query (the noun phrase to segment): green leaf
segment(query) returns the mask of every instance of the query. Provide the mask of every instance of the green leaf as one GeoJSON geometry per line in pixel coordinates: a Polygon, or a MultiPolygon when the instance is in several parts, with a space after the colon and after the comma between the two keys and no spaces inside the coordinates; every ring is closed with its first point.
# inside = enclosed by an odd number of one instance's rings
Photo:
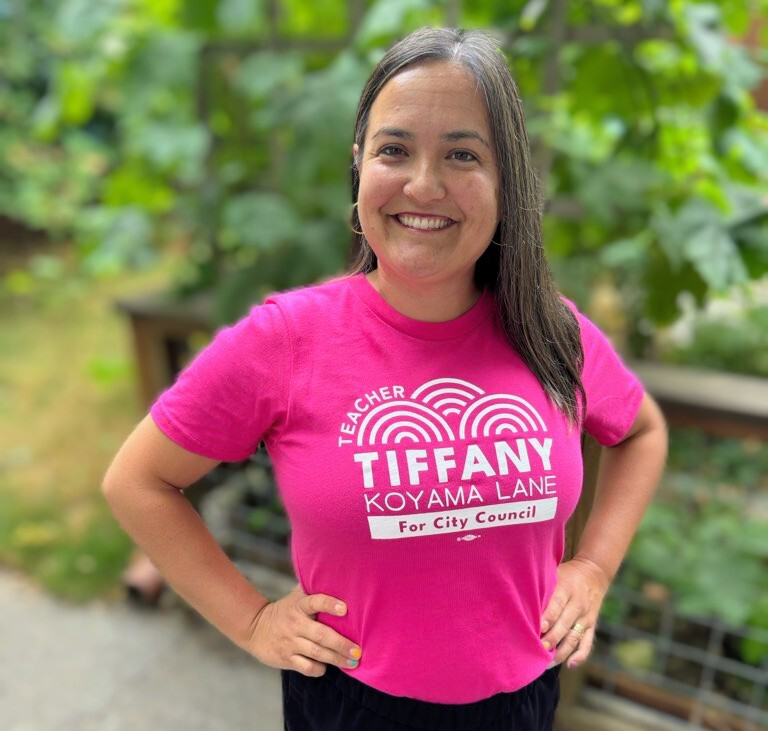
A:
{"type": "Polygon", "coordinates": [[[720,212],[707,201],[700,198],[693,198],[681,206],[675,213],[670,213],[665,205],[660,205],[651,222],[658,232],[659,242],[674,270],[679,271],[684,262],[689,262],[708,285],[719,292],[732,284],[740,284],[747,280],[747,272],[720,212]]]}
{"type": "MultiPolygon", "coordinates": [[[[739,645],[740,652],[745,662],[758,666],[762,664],[768,656],[768,639],[757,639],[757,631],[751,636],[741,639],[739,645]]],[[[760,601],[756,603],[748,619],[748,626],[744,629],[748,632],[752,630],[762,630],[761,637],[768,635],[768,592],[763,594],[760,601]]]]}
{"type": "Polygon", "coordinates": [[[171,210],[174,200],[174,192],[163,179],[152,175],[146,167],[137,163],[129,163],[114,170],[106,180],[103,190],[103,202],[110,207],[118,207],[126,205],[133,205],[140,206],[151,212],[159,212],[171,210]]]}
{"type": "Polygon", "coordinates": [[[598,253],[602,266],[611,269],[626,266],[639,266],[644,262],[647,248],[653,243],[653,233],[645,229],[634,236],[609,242],[598,253]]]}
{"type": "MultiPolygon", "coordinates": [[[[734,546],[740,550],[753,556],[757,556],[768,559],[768,521],[751,521],[741,526],[734,538],[734,546]]],[[[767,584],[768,589],[768,579],[767,584]]]]}
{"type": "Polygon", "coordinates": [[[527,31],[531,31],[537,24],[543,13],[546,11],[549,4],[549,0],[529,0],[520,13],[519,25],[522,30],[527,31]]]}
{"type": "Polygon", "coordinates": [[[242,34],[252,34],[256,32],[266,24],[266,16],[263,0],[219,0],[216,9],[216,16],[219,26],[224,30],[233,35],[242,34]]]}
{"type": "Polygon", "coordinates": [[[72,62],[60,65],[56,82],[57,89],[60,102],[60,113],[62,121],[68,124],[77,125],[84,123],[91,118],[95,104],[95,96],[98,79],[93,69],[80,62],[72,62]]]}
{"type": "Polygon", "coordinates": [[[211,142],[209,135],[204,126],[198,123],[181,123],[177,121],[157,122],[141,121],[137,120],[129,126],[138,128],[126,146],[127,152],[145,160],[159,172],[166,174],[175,173],[182,182],[189,184],[201,182],[205,157],[211,142]]]}
{"type": "Polygon", "coordinates": [[[95,41],[102,32],[107,29],[121,11],[124,4],[124,0],[103,0],[95,4],[89,0],[62,0],[56,4],[55,27],[59,37],[69,45],[82,44],[95,41]]]}
{"type": "Polygon", "coordinates": [[[122,357],[108,356],[95,356],[90,358],[87,364],[87,375],[91,382],[105,389],[113,389],[117,383],[128,382],[132,373],[132,364],[126,359],[122,357]]]}
{"type": "Polygon", "coordinates": [[[707,64],[717,68],[720,64],[722,56],[726,47],[726,41],[719,31],[721,12],[719,7],[712,3],[704,3],[698,4],[688,3],[683,6],[685,25],[689,39],[707,64]]]}
{"type": "Polygon", "coordinates": [[[105,207],[94,206],[84,211],[78,223],[79,235],[79,244],[83,252],[83,267],[88,273],[98,275],[114,275],[127,268],[147,266],[155,260],[155,254],[152,248],[154,228],[151,218],[146,212],[138,208],[126,207],[112,209],[105,207]]]}
{"type": "Polygon", "coordinates": [[[703,226],[696,231],[687,242],[685,249],[686,256],[709,286],[716,291],[725,291],[731,284],[743,284],[747,279],[747,273],[736,247],[730,235],[721,224],[710,223],[703,226]]]}
{"type": "Polygon", "coordinates": [[[430,0],[377,0],[368,11],[356,35],[355,45],[359,47],[367,47],[390,38],[403,31],[406,27],[406,20],[415,12],[423,12],[429,10],[431,6],[430,0]]]}
{"type": "Polygon", "coordinates": [[[248,56],[238,71],[234,80],[234,87],[252,101],[264,99],[282,87],[289,86],[294,86],[301,81],[304,70],[304,62],[298,54],[290,53],[278,53],[270,51],[264,51],[248,56]]]}
{"type": "Polygon", "coordinates": [[[685,26],[689,40],[700,56],[704,68],[722,74],[733,88],[743,87],[750,88],[758,84],[763,74],[762,69],[750,60],[746,50],[730,43],[721,26],[721,8],[713,3],[688,3],[684,6],[685,26]]]}
{"type": "Polygon", "coordinates": [[[222,242],[229,247],[241,246],[253,247],[263,250],[273,249],[283,242],[288,241],[295,237],[298,226],[298,221],[295,211],[285,197],[278,194],[253,192],[234,197],[225,204],[223,211],[223,223],[222,242]]]}

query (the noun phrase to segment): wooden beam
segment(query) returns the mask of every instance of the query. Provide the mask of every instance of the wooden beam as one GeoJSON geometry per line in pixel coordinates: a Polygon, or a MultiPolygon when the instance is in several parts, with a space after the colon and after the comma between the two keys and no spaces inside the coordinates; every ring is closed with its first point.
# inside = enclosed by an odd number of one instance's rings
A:
{"type": "Polygon", "coordinates": [[[625,361],[627,366],[640,378],[647,390],[660,405],[668,422],[675,425],[693,427],[718,436],[759,439],[768,442],[768,379],[753,376],[709,370],[680,365],[661,364],[648,361],[625,361]]]}

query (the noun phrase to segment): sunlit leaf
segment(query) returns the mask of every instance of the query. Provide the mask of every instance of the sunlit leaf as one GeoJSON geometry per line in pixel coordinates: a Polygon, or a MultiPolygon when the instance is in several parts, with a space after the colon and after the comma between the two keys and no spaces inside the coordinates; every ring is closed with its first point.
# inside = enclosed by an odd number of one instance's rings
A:
{"type": "Polygon", "coordinates": [[[549,4],[549,0],[529,0],[521,11],[519,23],[521,29],[527,31],[532,30],[537,24],[543,13],[546,11],[549,4]]]}

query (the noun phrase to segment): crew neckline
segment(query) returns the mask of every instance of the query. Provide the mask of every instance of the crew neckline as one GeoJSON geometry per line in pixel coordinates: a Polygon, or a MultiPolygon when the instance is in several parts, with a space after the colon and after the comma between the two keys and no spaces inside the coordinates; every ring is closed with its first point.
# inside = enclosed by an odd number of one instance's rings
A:
{"type": "Polygon", "coordinates": [[[446,340],[464,335],[481,323],[492,311],[493,296],[486,286],[480,296],[470,309],[454,319],[434,322],[415,319],[401,313],[390,304],[367,279],[365,273],[357,273],[348,278],[351,289],[374,314],[391,326],[408,335],[425,340],[446,340]]]}

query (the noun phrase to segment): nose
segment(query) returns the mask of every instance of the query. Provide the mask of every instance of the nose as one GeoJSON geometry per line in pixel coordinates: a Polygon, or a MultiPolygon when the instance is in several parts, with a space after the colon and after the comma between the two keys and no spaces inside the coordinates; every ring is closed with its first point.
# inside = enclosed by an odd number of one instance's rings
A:
{"type": "Polygon", "coordinates": [[[404,186],[403,190],[406,195],[415,201],[421,203],[442,199],[445,195],[445,187],[438,166],[427,159],[414,163],[409,172],[408,178],[404,186]]]}

